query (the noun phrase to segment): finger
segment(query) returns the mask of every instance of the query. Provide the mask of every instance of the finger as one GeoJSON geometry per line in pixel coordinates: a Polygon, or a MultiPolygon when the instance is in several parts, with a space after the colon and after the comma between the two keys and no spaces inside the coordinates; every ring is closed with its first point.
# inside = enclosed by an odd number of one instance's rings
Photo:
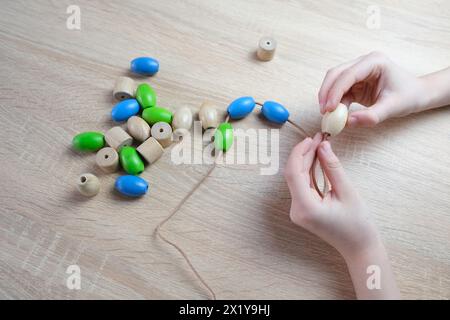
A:
{"type": "Polygon", "coordinates": [[[332,150],[329,141],[324,141],[319,145],[318,152],[318,156],[322,167],[332,186],[332,189],[338,198],[342,198],[351,197],[353,192],[353,188],[339,160],[332,150]]]}
{"type": "Polygon", "coordinates": [[[376,69],[379,65],[379,60],[373,56],[368,56],[342,72],[330,88],[328,94],[324,109],[326,111],[330,111],[334,110],[343,97],[349,90],[353,85],[364,80],[370,76],[376,69]]]}
{"type": "Polygon", "coordinates": [[[337,66],[328,70],[325,76],[318,94],[320,110],[323,115],[325,113],[324,109],[328,94],[330,89],[336,80],[342,72],[344,70],[355,64],[357,62],[361,60],[365,56],[361,56],[357,58],[350,61],[337,66]]]}
{"type": "Polygon", "coordinates": [[[286,180],[291,194],[291,198],[297,198],[302,205],[312,207],[313,205],[313,199],[311,196],[311,191],[309,185],[309,173],[307,169],[304,165],[304,158],[306,153],[310,150],[312,143],[312,138],[307,138],[294,147],[289,157],[285,167],[284,174],[286,180]]]}
{"type": "Polygon", "coordinates": [[[304,162],[304,166],[307,172],[309,172],[312,166],[316,153],[317,148],[322,140],[322,133],[319,132],[314,135],[309,151],[305,154],[304,162]]]}
{"type": "Polygon", "coordinates": [[[386,110],[390,109],[388,102],[381,101],[368,108],[358,111],[354,111],[350,113],[346,124],[350,127],[372,127],[383,121],[387,118],[387,114],[386,110]]]}

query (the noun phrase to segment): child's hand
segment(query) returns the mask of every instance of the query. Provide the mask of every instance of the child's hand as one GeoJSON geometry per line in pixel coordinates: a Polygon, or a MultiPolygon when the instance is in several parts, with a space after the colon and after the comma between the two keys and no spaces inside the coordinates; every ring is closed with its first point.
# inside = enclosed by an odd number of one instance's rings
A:
{"type": "Polygon", "coordinates": [[[387,254],[381,241],[376,227],[370,216],[367,208],[347,177],[341,164],[332,150],[328,141],[321,142],[321,134],[317,134],[313,139],[307,138],[293,149],[285,169],[285,175],[292,198],[290,213],[290,217],[293,222],[317,235],[334,247],[342,254],[348,266],[358,299],[398,299],[400,296],[387,254]],[[332,185],[332,190],[322,199],[312,186],[309,173],[317,150],[320,163],[332,185]],[[377,274],[370,274],[376,270],[377,274]],[[373,284],[371,276],[375,280],[373,284]]]}
{"type": "Polygon", "coordinates": [[[316,134],[315,139],[307,138],[293,149],[288,161],[284,172],[292,198],[290,213],[291,220],[296,224],[314,233],[333,246],[345,257],[378,245],[379,239],[376,227],[372,220],[364,203],[348,179],[341,164],[332,150],[328,141],[321,142],[321,134],[316,134]],[[332,186],[332,190],[322,199],[312,186],[309,173],[315,156],[316,150],[322,167],[332,186]]]}
{"type": "Polygon", "coordinates": [[[354,101],[370,108],[358,111],[351,112],[348,119],[348,126],[373,126],[391,117],[398,117],[424,110],[429,102],[429,94],[424,80],[414,76],[398,66],[385,55],[378,52],[374,52],[338,66],[329,70],[324,79],[318,95],[322,114],[328,111],[333,111],[340,101],[348,106],[354,101]]]}

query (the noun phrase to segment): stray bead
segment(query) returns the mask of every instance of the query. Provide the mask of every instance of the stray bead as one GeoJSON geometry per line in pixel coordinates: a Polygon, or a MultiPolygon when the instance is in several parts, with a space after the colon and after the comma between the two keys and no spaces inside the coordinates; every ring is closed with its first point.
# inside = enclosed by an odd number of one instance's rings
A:
{"type": "Polygon", "coordinates": [[[119,158],[118,154],[116,150],[110,147],[105,147],[98,151],[96,155],[96,162],[100,169],[105,172],[107,173],[111,173],[117,171],[119,162],[119,158]]]}
{"type": "Polygon", "coordinates": [[[126,176],[121,176],[116,179],[115,185],[115,189],[122,194],[131,197],[138,197],[143,195],[147,193],[148,189],[148,185],[147,181],[139,177],[130,175],[124,175],[126,176]]]}
{"type": "Polygon", "coordinates": [[[122,101],[128,99],[134,98],[135,97],[136,85],[133,79],[132,79],[128,77],[119,77],[116,81],[113,92],[113,97],[117,100],[122,101]]]}
{"type": "Polygon", "coordinates": [[[262,61],[269,61],[273,59],[276,50],[277,44],[276,40],[274,38],[268,37],[265,37],[261,38],[258,44],[257,57],[262,61]]]}
{"type": "Polygon", "coordinates": [[[72,144],[73,148],[79,151],[96,151],[104,147],[105,143],[104,137],[103,133],[97,132],[84,132],[75,136],[72,140],[72,144]]]}
{"type": "Polygon", "coordinates": [[[140,108],[138,101],[135,99],[128,99],[120,102],[115,105],[111,112],[111,116],[114,121],[118,122],[125,121],[132,116],[135,115],[139,112],[140,108]]]}
{"type": "Polygon", "coordinates": [[[139,57],[131,61],[130,68],[132,72],[143,75],[151,76],[158,72],[159,70],[159,63],[156,59],[149,57],[139,57]]]}
{"type": "Polygon", "coordinates": [[[77,188],[80,193],[85,196],[90,197],[97,195],[100,189],[100,183],[98,178],[94,175],[89,173],[86,173],[79,176],[77,184],[77,188]]]}

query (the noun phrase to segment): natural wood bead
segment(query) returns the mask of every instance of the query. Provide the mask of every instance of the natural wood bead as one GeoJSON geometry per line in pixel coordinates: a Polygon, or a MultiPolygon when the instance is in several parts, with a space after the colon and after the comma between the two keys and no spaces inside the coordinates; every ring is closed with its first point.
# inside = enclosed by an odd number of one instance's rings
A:
{"type": "Polygon", "coordinates": [[[172,129],[170,125],[168,123],[164,122],[157,122],[152,126],[151,130],[151,134],[164,148],[169,146],[172,142],[172,129]]]}
{"type": "Polygon", "coordinates": [[[260,39],[258,46],[257,54],[258,58],[262,61],[269,61],[273,59],[276,49],[277,43],[275,39],[270,37],[264,37],[260,39]]]}
{"type": "Polygon", "coordinates": [[[172,121],[172,125],[174,133],[178,129],[183,129],[190,130],[190,129],[192,125],[192,121],[193,119],[191,110],[187,107],[182,107],[177,110],[174,114],[172,121]]]}
{"type": "Polygon", "coordinates": [[[137,86],[134,80],[128,77],[126,77],[122,76],[122,77],[117,78],[114,88],[113,93],[113,97],[118,100],[121,101],[127,99],[134,98],[135,96],[136,88],[137,86]]]}
{"type": "Polygon", "coordinates": [[[116,150],[110,147],[105,147],[98,151],[96,155],[96,162],[100,169],[105,172],[110,173],[117,171],[119,163],[119,156],[116,150]]]}
{"type": "Polygon", "coordinates": [[[128,131],[131,136],[138,141],[142,142],[146,140],[150,137],[150,127],[148,123],[140,117],[138,116],[133,116],[128,119],[127,124],[128,131]]]}
{"type": "Polygon", "coordinates": [[[164,151],[163,147],[161,145],[154,137],[151,137],[148,139],[140,145],[136,149],[139,153],[147,162],[151,164],[157,161],[162,155],[164,151]]]}
{"type": "Polygon", "coordinates": [[[83,195],[89,197],[95,196],[99,192],[100,188],[100,183],[98,178],[94,175],[89,173],[85,173],[85,174],[80,175],[78,179],[77,186],[78,191],[83,195]]]}
{"type": "Polygon", "coordinates": [[[216,128],[219,124],[219,119],[217,109],[216,109],[214,104],[208,101],[206,101],[201,105],[199,113],[199,118],[202,123],[202,125],[205,130],[211,128],[216,128]]]}
{"type": "Polygon", "coordinates": [[[132,144],[133,140],[133,138],[124,130],[119,126],[117,126],[108,130],[105,134],[105,140],[109,146],[113,148],[119,152],[120,148],[127,145],[128,146],[132,144]]]}
{"type": "Polygon", "coordinates": [[[346,124],[348,116],[348,109],[346,105],[340,103],[334,111],[325,113],[322,119],[321,125],[321,129],[323,133],[327,133],[331,136],[335,136],[339,134],[344,128],[346,124]]]}

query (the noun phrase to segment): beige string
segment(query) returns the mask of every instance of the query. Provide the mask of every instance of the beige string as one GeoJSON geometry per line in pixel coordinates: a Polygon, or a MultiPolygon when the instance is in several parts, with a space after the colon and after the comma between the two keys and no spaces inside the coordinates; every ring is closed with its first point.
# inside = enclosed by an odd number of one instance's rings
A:
{"type": "MultiPolygon", "coordinates": [[[[177,213],[186,202],[196,191],[207,178],[211,175],[212,171],[216,168],[217,160],[223,153],[222,150],[216,154],[215,153],[214,162],[212,166],[208,171],[206,175],[201,179],[197,183],[193,189],[186,195],[174,209],[164,220],[159,223],[155,230],[156,235],[160,237],[163,241],[175,248],[182,256],[188,265],[191,270],[197,278],[203,285],[207,290],[211,296],[212,300],[216,300],[216,296],[214,291],[212,289],[202,277],[196,269],[182,248],[175,243],[167,239],[161,232],[162,227],[177,213]]],[[[229,115],[226,116],[225,122],[229,122],[229,115]]]]}
{"type": "MultiPolygon", "coordinates": [[[[158,224],[155,230],[156,235],[160,237],[164,242],[170,245],[180,253],[196,277],[207,290],[213,300],[216,300],[216,294],[196,269],[184,251],[180,246],[166,238],[161,232],[162,227],[171,220],[181,208],[211,174],[216,167],[217,160],[223,153],[221,150],[219,153],[215,154],[214,163],[203,178],[199,180],[192,190],[186,195],[166,218],[158,224]]],[[[323,170],[322,171],[324,179],[324,187],[322,192],[319,187],[316,180],[315,171],[317,163],[317,155],[316,153],[310,174],[314,187],[321,197],[323,198],[327,191],[328,185],[326,177],[323,170]]],[[[309,136],[306,131],[293,121],[289,119],[287,121],[305,136],[309,136]]],[[[228,122],[230,118],[228,113],[224,122],[228,122]]],[[[328,135],[324,134],[323,140],[327,139],[328,135]]],[[[261,103],[256,102],[257,105],[262,106],[261,103]]]]}

